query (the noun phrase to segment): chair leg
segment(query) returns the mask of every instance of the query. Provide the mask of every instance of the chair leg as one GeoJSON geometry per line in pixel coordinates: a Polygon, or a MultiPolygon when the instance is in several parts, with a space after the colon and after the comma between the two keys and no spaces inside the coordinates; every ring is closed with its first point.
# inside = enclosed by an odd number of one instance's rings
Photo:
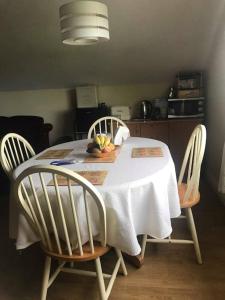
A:
{"type": "Polygon", "coordinates": [[[188,212],[187,208],[185,208],[183,209],[185,214],[188,228],[191,233],[191,226],[188,214],[188,212]]]}
{"type": "Polygon", "coordinates": [[[96,260],[95,258],[95,263],[97,275],[99,287],[100,292],[100,296],[101,300],[107,300],[105,288],[105,285],[102,271],[101,264],[99,256],[96,260]]]}
{"type": "Polygon", "coordinates": [[[128,273],[127,272],[127,271],[124,261],[121,251],[119,249],[115,248],[115,251],[118,257],[119,259],[120,257],[120,262],[122,269],[124,277],[125,275],[126,277],[128,273]]]}
{"type": "Polygon", "coordinates": [[[197,234],[196,229],[192,212],[191,208],[187,208],[186,211],[187,215],[187,219],[190,226],[192,238],[194,243],[195,253],[196,253],[197,261],[200,264],[202,264],[202,261],[200,249],[197,234]]]}
{"type": "Polygon", "coordinates": [[[45,261],[44,267],[44,271],[42,283],[41,300],[45,300],[47,295],[48,285],[50,272],[51,264],[51,258],[48,256],[46,256],[45,261]]]}
{"type": "Polygon", "coordinates": [[[141,259],[144,259],[145,251],[147,240],[147,236],[145,233],[142,238],[141,254],[141,259]]]}

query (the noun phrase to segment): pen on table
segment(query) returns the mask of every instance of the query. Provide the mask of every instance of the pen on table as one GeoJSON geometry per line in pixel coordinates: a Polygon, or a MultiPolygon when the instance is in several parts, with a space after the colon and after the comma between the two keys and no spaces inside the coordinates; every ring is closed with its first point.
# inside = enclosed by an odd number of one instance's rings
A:
{"type": "Polygon", "coordinates": [[[58,166],[62,165],[66,165],[73,164],[81,162],[82,161],[74,160],[57,160],[53,161],[49,164],[58,166]]]}

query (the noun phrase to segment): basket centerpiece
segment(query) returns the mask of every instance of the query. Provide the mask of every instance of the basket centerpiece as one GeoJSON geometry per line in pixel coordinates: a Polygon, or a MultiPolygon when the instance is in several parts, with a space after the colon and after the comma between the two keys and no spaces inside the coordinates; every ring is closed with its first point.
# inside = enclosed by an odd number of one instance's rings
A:
{"type": "Polygon", "coordinates": [[[91,156],[99,158],[113,156],[111,155],[115,155],[115,150],[116,148],[114,144],[112,143],[111,142],[111,137],[110,137],[107,135],[99,134],[94,137],[92,142],[87,145],[87,150],[86,150],[91,156]]]}

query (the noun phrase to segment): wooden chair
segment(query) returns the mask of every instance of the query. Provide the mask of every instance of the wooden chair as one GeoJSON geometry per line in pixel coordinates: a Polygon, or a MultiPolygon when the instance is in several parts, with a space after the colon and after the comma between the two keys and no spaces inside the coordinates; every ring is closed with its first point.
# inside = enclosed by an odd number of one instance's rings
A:
{"type": "Polygon", "coordinates": [[[189,244],[193,244],[195,251],[198,263],[202,265],[202,259],[196,230],[191,208],[195,205],[200,201],[199,185],[201,166],[204,154],[206,141],[206,130],[204,125],[198,125],[194,130],[189,140],[186,150],[184,158],[179,176],[178,183],[178,191],[180,200],[180,204],[181,208],[185,211],[185,215],[181,215],[179,218],[186,218],[188,223],[192,238],[192,240],[172,239],[170,236],[166,239],[159,239],[147,238],[147,235],[143,235],[141,257],[144,258],[146,242],[159,243],[170,243],[189,244]]]}
{"type": "Polygon", "coordinates": [[[35,152],[29,142],[21,136],[15,133],[10,133],[5,135],[1,141],[0,148],[0,159],[2,167],[9,178],[11,181],[12,177],[12,173],[15,168],[22,163],[30,158],[35,155],[35,152]]]}
{"type": "Polygon", "coordinates": [[[17,228],[18,218],[16,202],[14,196],[12,186],[13,180],[14,182],[13,173],[14,169],[22,163],[30,158],[36,154],[32,147],[27,140],[18,134],[14,133],[7,133],[2,139],[0,145],[0,161],[3,169],[10,181],[10,193],[9,197],[10,199],[9,204],[10,202],[9,217],[9,238],[15,239],[17,235],[17,228]]]}
{"type": "Polygon", "coordinates": [[[46,299],[47,291],[50,286],[58,275],[60,271],[77,274],[97,277],[100,293],[101,300],[107,300],[110,293],[120,266],[122,267],[123,275],[127,274],[121,251],[115,248],[118,259],[114,268],[112,275],[102,273],[100,257],[109,252],[110,248],[106,243],[106,212],[104,203],[102,197],[95,187],[87,180],[73,171],[61,167],[51,166],[39,166],[27,168],[17,179],[15,185],[15,192],[18,197],[19,204],[30,223],[40,237],[42,248],[46,256],[44,270],[41,296],[41,300],[46,299]],[[86,261],[95,261],[96,272],[80,270],[73,268],[73,262],[83,262],[86,261]],[[54,258],[60,263],[50,277],[51,262],[54,258]],[[93,223],[99,229],[98,242],[94,241],[93,230],[93,223]],[[105,287],[104,278],[110,279],[106,290],[105,287]],[[66,186],[60,187],[59,180],[63,180],[66,186]],[[89,240],[83,245],[83,239],[89,240]],[[70,262],[70,266],[65,266],[66,262],[70,262]],[[52,187],[48,186],[51,179],[52,187]],[[93,205],[96,210],[93,214],[93,205]],[[74,183],[79,186],[72,187],[74,183]],[[81,206],[83,210],[81,215],[81,206]],[[80,192],[78,197],[78,190],[80,192]]]}
{"type": "Polygon", "coordinates": [[[115,117],[114,117],[108,116],[110,117],[103,117],[95,121],[90,128],[88,132],[88,139],[90,139],[94,137],[95,135],[99,133],[100,134],[104,133],[105,134],[110,134],[113,142],[113,140],[116,132],[116,130],[119,126],[123,126],[127,127],[127,125],[121,120],[115,117]]]}

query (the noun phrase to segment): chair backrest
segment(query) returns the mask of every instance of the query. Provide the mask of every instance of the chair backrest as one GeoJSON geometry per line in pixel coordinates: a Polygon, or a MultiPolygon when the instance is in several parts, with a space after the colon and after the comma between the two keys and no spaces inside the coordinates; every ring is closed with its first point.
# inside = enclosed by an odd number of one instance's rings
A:
{"type": "Polygon", "coordinates": [[[204,125],[197,125],[192,133],[187,146],[178,181],[178,185],[182,183],[186,177],[187,188],[186,192],[184,196],[184,201],[189,199],[190,195],[196,195],[198,192],[200,176],[201,166],[204,154],[206,142],[206,129],[204,125]]]}
{"type": "Polygon", "coordinates": [[[121,120],[115,117],[114,117],[108,116],[110,117],[103,117],[95,121],[90,128],[88,132],[88,139],[94,138],[93,137],[97,134],[110,134],[113,142],[113,140],[116,132],[116,130],[119,126],[123,126],[127,127],[127,125],[121,120]]]}
{"type": "Polygon", "coordinates": [[[73,171],[61,167],[41,165],[37,165],[24,170],[17,179],[14,186],[14,191],[18,198],[19,204],[28,220],[40,238],[43,246],[46,251],[58,255],[62,255],[71,256],[74,249],[78,255],[83,256],[84,253],[82,244],[88,241],[93,255],[95,250],[93,239],[93,235],[99,234],[99,239],[104,247],[106,244],[106,215],[104,203],[101,195],[93,185],[83,177],[73,171]]]}
{"type": "Polygon", "coordinates": [[[30,158],[35,155],[35,152],[29,142],[21,136],[15,133],[10,133],[5,135],[1,141],[0,148],[0,160],[3,168],[7,175],[11,178],[13,170],[19,165],[30,158]]]}

